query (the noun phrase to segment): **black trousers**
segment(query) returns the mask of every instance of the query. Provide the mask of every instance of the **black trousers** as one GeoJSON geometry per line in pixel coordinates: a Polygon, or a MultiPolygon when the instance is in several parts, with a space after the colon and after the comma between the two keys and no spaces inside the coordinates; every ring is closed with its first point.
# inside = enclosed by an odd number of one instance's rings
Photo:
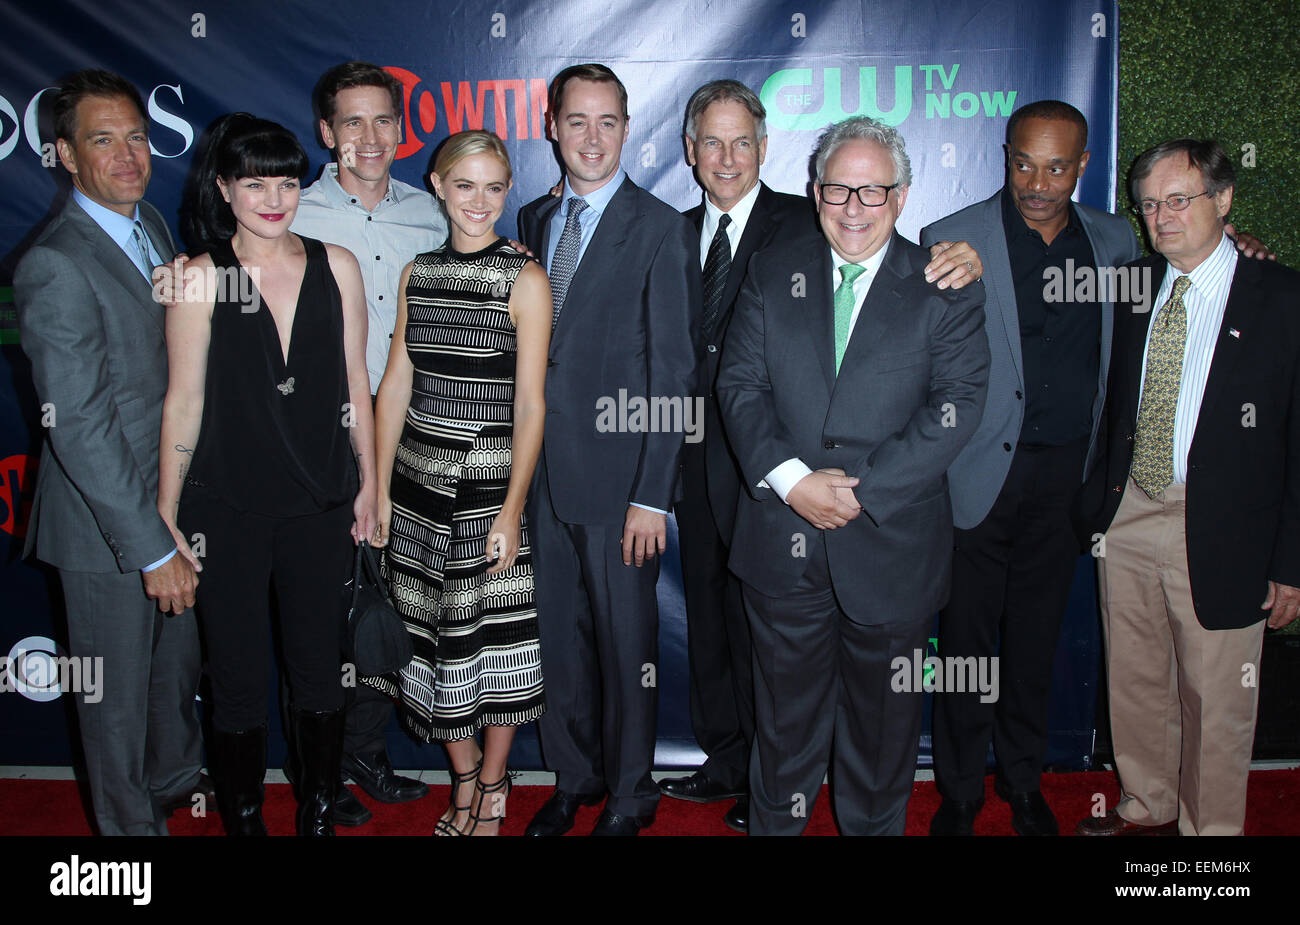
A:
{"type": "Polygon", "coordinates": [[[756,738],[750,765],[750,835],[798,835],[804,830],[829,767],[834,814],[842,835],[903,835],[915,770],[922,714],[921,691],[894,690],[895,658],[913,659],[917,649],[923,650],[934,616],[920,612],[886,624],[864,625],[851,622],[840,608],[831,585],[823,538],[817,534],[808,547],[808,570],[787,596],[773,599],[746,585],[743,596],[750,616],[754,658],[756,738]]]}
{"type": "Polygon", "coordinates": [[[754,727],[752,644],[739,581],[727,568],[729,538],[720,536],[709,502],[706,487],[704,443],[686,446],[682,477],[682,501],[675,509],[680,544],[683,585],[687,613],[691,719],[696,741],[707,757],[702,771],[716,783],[737,790],[746,790],[754,727]]]}
{"type": "Polygon", "coordinates": [[[1036,791],[1047,750],[1049,699],[1053,661],[1079,552],[1069,519],[1070,505],[1079,490],[1087,441],[1056,447],[1018,446],[1007,479],[989,514],[973,529],[956,531],[950,604],[941,612],[938,645],[940,656],[999,658],[999,696],[996,702],[983,703],[979,693],[936,693],[932,742],[937,784],[942,795],[953,800],[974,800],[983,796],[988,747],[992,741],[999,775],[1014,791],[1036,791]]]}
{"type": "Polygon", "coordinates": [[[622,564],[621,523],[587,525],[559,522],[552,507],[543,459],[529,501],[528,513],[533,545],[535,581],[547,710],[537,721],[545,765],[557,773],[557,788],[574,794],[609,793],[606,809],[619,815],[648,815],[655,809],[660,794],[651,776],[656,735],[657,697],[658,612],[655,588],[659,567],[657,557],[639,567],[622,564]]]}
{"type": "Polygon", "coordinates": [[[311,712],[333,711],[342,708],[340,634],[347,603],[342,590],[350,572],[353,552],[349,529],[353,516],[350,504],[320,513],[292,518],[274,518],[242,513],[209,496],[190,490],[183,497],[178,517],[186,536],[203,533],[205,548],[197,604],[212,691],[214,728],[232,733],[266,723],[270,654],[270,614],[268,588],[275,588],[283,653],[295,708],[311,712]]]}

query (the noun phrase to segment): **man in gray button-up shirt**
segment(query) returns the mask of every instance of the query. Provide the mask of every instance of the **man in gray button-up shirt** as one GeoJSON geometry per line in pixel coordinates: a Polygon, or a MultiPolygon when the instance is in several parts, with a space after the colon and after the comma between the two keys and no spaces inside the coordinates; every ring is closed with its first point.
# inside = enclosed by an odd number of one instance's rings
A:
{"type": "MultiPolygon", "coordinates": [[[[376,65],[350,61],[327,70],[313,92],[321,137],[337,158],[301,196],[292,231],[349,249],[361,265],[366,295],[369,328],[366,357],[372,395],[376,392],[384,371],[397,313],[398,287],[402,270],[417,254],[435,249],[447,238],[447,223],[431,194],[389,176],[401,135],[402,91],[396,79],[376,65]]],[[[372,797],[384,802],[414,801],[428,792],[424,784],[394,774],[386,751],[385,730],[391,715],[393,688],[383,693],[365,683],[358,685],[347,707],[343,771],[372,797]]],[[[364,824],[371,814],[341,785],[335,809],[336,823],[347,825],[364,824]]]]}

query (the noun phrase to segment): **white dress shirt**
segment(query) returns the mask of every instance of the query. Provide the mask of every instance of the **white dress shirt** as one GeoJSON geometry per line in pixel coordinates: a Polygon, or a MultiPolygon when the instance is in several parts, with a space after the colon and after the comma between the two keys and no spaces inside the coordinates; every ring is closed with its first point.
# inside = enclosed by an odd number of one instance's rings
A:
{"type": "Polygon", "coordinates": [[[1191,282],[1183,297],[1187,323],[1187,332],[1179,394],[1176,406],[1174,428],[1173,483],[1185,483],[1187,479],[1187,456],[1194,436],[1205,388],[1219,335],[1238,258],[1235,246],[1225,234],[1210,256],[1185,275],[1170,264],[1153,304],[1158,307],[1148,330],[1148,338],[1143,357],[1141,387],[1145,385],[1146,355],[1150,342],[1150,333],[1172,292],[1174,281],[1180,276],[1187,275],[1191,282]]]}
{"type": "MultiPolygon", "coordinates": [[[[885,245],[860,265],[865,269],[853,283],[854,306],[849,325],[849,343],[867,295],[889,247],[889,240],[885,245]]],[[[812,471],[800,458],[792,458],[775,467],[763,480],[788,505],[787,495],[792,488],[812,471]]],[[[848,263],[831,249],[833,268],[831,282],[831,293],[837,290],[842,280],[840,268],[848,263]]]]}

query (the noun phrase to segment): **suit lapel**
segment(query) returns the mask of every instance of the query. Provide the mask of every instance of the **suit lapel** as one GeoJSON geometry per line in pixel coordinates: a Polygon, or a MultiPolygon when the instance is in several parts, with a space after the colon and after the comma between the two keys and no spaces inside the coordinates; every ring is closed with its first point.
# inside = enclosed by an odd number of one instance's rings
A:
{"type": "MultiPolygon", "coordinates": [[[[93,260],[111,277],[117,281],[132,298],[124,300],[146,314],[161,331],[164,324],[163,309],[152,299],[152,287],[124,251],[86,213],[74,200],[70,200],[67,213],[70,220],[86,240],[88,258],[93,260]]],[[[169,241],[169,237],[163,236],[161,240],[154,240],[159,249],[169,241]]]]}
{"type": "Polygon", "coordinates": [[[597,307],[606,303],[599,293],[600,288],[617,284],[620,250],[626,241],[635,220],[635,192],[637,188],[627,177],[603,212],[593,236],[575,269],[552,340],[559,340],[567,331],[579,326],[581,322],[572,320],[575,314],[580,316],[590,306],[597,307]]]}
{"type": "Polygon", "coordinates": [[[1259,304],[1259,273],[1253,261],[1239,256],[1236,266],[1222,322],[1219,330],[1198,416],[1198,427],[1189,448],[1189,457],[1195,450],[1201,421],[1213,420],[1212,411],[1224,392],[1224,383],[1228,380],[1242,353],[1242,339],[1254,333],[1251,322],[1254,306],[1259,304]]]}
{"type": "Polygon", "coordinates": [[[549,272],[549,268],[546,264],[549,245],[549,224],[555,210],[559,208],[561,203],[560,197],[556,197],[545,203],[536,211],[534,219],[537,223],[529,236],[537,241],[536,252],[545,269],[549,272]]]}
{"type": "Polygon", "coordinates": [[[999,306],[1004,334],[1008,343],[1018,381],[1023,385],[1024,375],[1022,347],[1014,282],[1006,241],[1006,230],[1003,222],[1001,192],[990,201],[990,207],[985,213],[985,231],[983,238],[988,244],[988,252],[980,254],[986,269],[982,280],[987,290],[986,307],[995,304],[999,306]]]}
{"type": "MultiPolygon", "coordinates": [[[[895,232],[891,237],[888,251],[872,282],[850,336],[841,366],[854,368],[862,363],[874,344],[888,343],[894,316],[904,307],[900,286],[909,271],[895,232]]],[[[833,352],[834,328],[832,295],[832,314],[829,339],[833,352]]],[[[830,365],[833,371],[833,354],[830,365]]]]}
{"type": "Polygon", "coordinates": [[[772,214],[771,199],[773,195],[769,188],[760,183],[759,193],[731,262],[722,302],[725,310],[734,304],[744,279],[747,267],[750,259],[762,243],[766,242],[775,222],[772,214]]]}
{"type": "Polygon", "coordinates": [[[834,271],[830,248],[824,239],[819,239],[815,257],[806,263],[806,297],[792,299],[797,310],[802,310],[804,314],[795,328],[802,332],[808,347],[816,357],[822,370],[828,399],[833,390],[835,382],[834,351],[834,308],[831,278],[834,271]]]}

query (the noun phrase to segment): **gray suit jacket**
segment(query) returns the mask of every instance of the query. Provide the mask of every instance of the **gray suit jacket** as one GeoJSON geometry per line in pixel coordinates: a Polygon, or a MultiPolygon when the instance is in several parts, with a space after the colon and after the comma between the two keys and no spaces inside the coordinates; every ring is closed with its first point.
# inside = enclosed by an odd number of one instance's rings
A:
{"type": "Polygon", "coordinates": [[[922,278],[927,252],[895,234],[853,329],[838,376],[833,368],[834,323],[831,250],[823,237],[778,242],[753,257],[728,333],[717,384],[724,424],[745,478],[729,565],[742,581],[770,598],[788,595],[805,572],[817,531],[760,481],[779,464],[796,456],[813,469],[835,467],[861,480],[854,492],[865,512],[845,526],[825,533],[827,558],[836,599],[852,621],[867,625],[906,622],[931,614],[946,602],[951,568],[952,522],[945,472],[978,425],[987,379],[988,349],[983,328],[983,287],[977,283],[959,290],[940,290],[922,278]]]}
{"type": "MultiPolygon", "coordinates": [[[[984,266],[983,282],[986,290],[985,323],[991,355],[987,400],[978,430],[948,471],[955,526],[960,529],[974,528],[988,515],[1005,481],[1022,426],[1024,413],[1024,379],[1020,328],[1002,214],[1001,190],[996,194],[923,228],[920,241],[926,248],[940,240],[967,241],[978,251],[984,266]]],[[[1075,203],[1076,208],[1099,267],[1120,267],[1139,256],[1138,244],[1127,219],[1075,203]]],[[[1112,302],[1103,302],[1099,382],[1094,402],[1088,462],[1094,457],[1110,357],[1114,312],[1112,302]]],[[[1087,469],[1078,474],[1081,484],[1087,469]]]]}
{"type": "MultiPolygon", "coordinates": [[[[164,335],[164,310],[152,300],[150,285],[131,261],[71,197],[19,263],[13,284],[22,345],[31,362],[37,396],[54,421],[47,427],[25,550],[58,568],[86,572],[130,572],[151,564],[176,547],[172,536],[157,513],[158,458],[162,404],[167,388],[167,359],[164,335]]],[[[171,236],[158,211],[142,200],[140,214],[159,255],[168,260],[174,252],[171,236]]]]}

